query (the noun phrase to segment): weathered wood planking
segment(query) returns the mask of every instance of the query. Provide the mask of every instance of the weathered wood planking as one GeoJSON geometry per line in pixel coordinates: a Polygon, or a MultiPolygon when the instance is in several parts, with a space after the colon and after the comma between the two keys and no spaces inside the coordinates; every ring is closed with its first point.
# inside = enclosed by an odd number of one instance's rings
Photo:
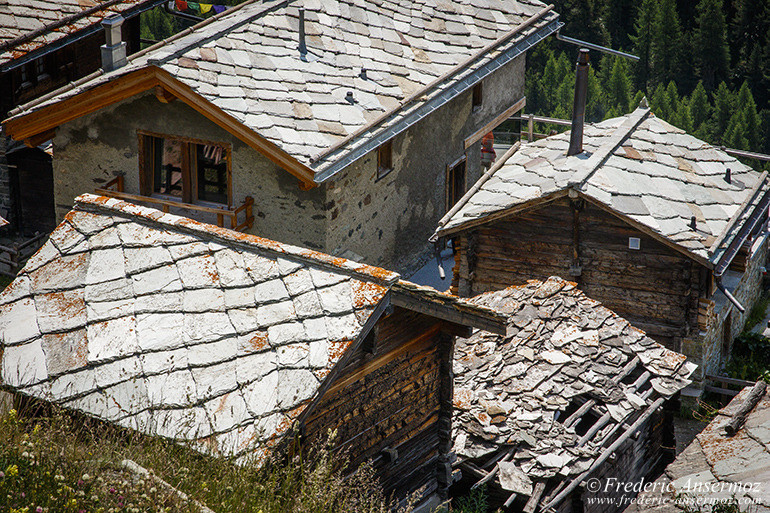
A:
{"type": "Polygon", "coordinates": [[[446,347],[447,334],[443,333],[444,324],[438,319],[397,307],[391,314],[380,319],[374,328],[375,336],[373,351],[368,352],[362,347],[354,352],[316,406],[306,415],[303,431],[308,439],[323,439],[330,429],[337,431],[334,447],[348,454],[352,469],[371,459],[386,493],[402,497],[422,487],[430,494],[445,487],[438,477],[439,462],[448,448],[440,429],[442,416],[452,415],[442,410],[442,400],[451,397],[451,391],[441,390],[448,385],[442,378],[442,371],[452,365],[446,360],[452,356],[446,347]],[[384,448],[395,449],[399,454],[393,462],[382,452],[384,448]]]}
{"type": "Polygon", "coordinates": [[[576,282],[588,296],[599,301],[672,349],[678,349],[681,339],[698,325],[698,299],[704,286],[701,265],[637,230],[620,219],[587,202],[581,204],[575,219],[569,198],[563,198],[545,206],[491,222],[457,237],[457,261],[454,271],[452,290],[463,296],[471,296],[484,292],[522,284],[531,279],[545,279],[553,275],[576,282]],[[629,236],[640,239],[640,250],[629,249],[629,236]],[[576,256],[581,270],[579,276],[569,273],[576,256]],[[577,222],[578,234],[573,231],[577,222]],[[575,240],[579,246],[575,253],[575,240]]]}

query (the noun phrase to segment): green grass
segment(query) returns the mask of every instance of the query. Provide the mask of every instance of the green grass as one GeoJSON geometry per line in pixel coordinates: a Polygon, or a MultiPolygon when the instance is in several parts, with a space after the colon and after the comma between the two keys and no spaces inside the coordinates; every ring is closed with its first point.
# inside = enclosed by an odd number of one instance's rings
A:
{"type": "Polygon", "coordinates": [[[370,466],[364,466],[349,476],[343,476],[344,458],[331,452],[326,444],[309,455],[298,451],[290,460],[277,460],[258,468],[251,465],[237,465],[224,458],[211,458],[178,444],[149,437],[71,415],[57,409],[44,408],[36,417],[21,416],[14,410],[0,418],[0,511],[15,513],[92,512],[199,512],[196,500],[217,512],[292,513],[316,512],[320,513],[343,512],[383,513],[392,511],[392,503],[384,497],[370,466]],[[133,460],[189,496],[190,500],[185,500],[153,478],[143,478],[126,470],[120,463],[124,459],[133,460]]]}

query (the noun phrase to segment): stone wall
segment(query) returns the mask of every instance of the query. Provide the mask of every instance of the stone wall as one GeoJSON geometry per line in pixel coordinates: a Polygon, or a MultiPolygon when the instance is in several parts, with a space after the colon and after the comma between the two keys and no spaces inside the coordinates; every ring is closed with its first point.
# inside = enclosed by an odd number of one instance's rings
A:
{"type": "Polygon", "coordinates": [[[329,252],[336,253],[346,249],[364,257],[368,263],[387,267],[409,275],[433,250],[427,240],[446,211],[445,179],[448,165],[466,154],[466,189],[482,175],[479,141],[466,151],[463,141],[524,96],[524,76],[525,56],[520,56],[484,80],[482,106],[472,110],[470,89],[393,139],[393,171],[377,181],[377,152],[373,151],[336,175],[328,186],[327,203],[330,209],[328,241],[329,252]]]}
{"type": "MultiPolygon", "coordinates": [[[[255,221],[250,233],[314,249],[324,249],[325,226],[324,193],[322,188],[305,191],[300,190],[297,179],[271,162],[265,157],[180,101],[164,105],[150,93],[124,101],[61,126],[54,137],[54,185],[57,219],[61,219],[71,208],[75,197],[85,192],[92,192],[119,174],[125,174],[125,189],[127,193],[139,194],[138,151],[138,129],[148,131],[230,144],[232,149],[233,205],[241,205],[246,196],[253,196],[255,221]]],[[[202,218],[198,212],[179,210],[172,212],[209,222],[215,222],[214,218],[202,218]]]]}
{"type": "Polygon", "coordinates": [[[697,336],[684,340],[682,344],[682,352],[695,363],[699,364],[699,368],[693,375],[694,380],[702,380],[706,374],[716,375],[720,374],[732,350],[732,341],[743,331],[748,315],[762,293],[762,275],[761,268],[766,262],[768,245],[767,238],[761,238],[756,241],[745,273],[726,272],[723,282],[746,310],[742,313],[718,290],[709,300],[707,329],[699,332],[697,336]],[[729,316],[730,327],[729,346],[723,347],[724,335],[729,316]]]}

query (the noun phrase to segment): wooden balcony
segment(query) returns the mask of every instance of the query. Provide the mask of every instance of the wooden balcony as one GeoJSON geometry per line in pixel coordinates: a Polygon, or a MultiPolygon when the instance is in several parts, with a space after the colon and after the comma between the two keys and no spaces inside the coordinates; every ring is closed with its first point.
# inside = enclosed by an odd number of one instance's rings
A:
{"type": "Polygon", "coordinates": [[[171,209],[184,211],[198,212],[216,215],[218,227],[226,227],[237,231],[244,232],[253,226],[254,220],[252,209],[254,201],[252,197],[248,196],[241,205],[236,208],[218,207],[187,203],[169,199],[132,194],[124,192],[124,176],[119,176],[105,184],[103,188],[96,189],[95,194],[116,198],[135,203],[152,205],[166,213],[171,213],[171,209]],[[225,226],[225,219],[229,219],[229,226],[225,226]],[[240,217],[243,222],[238,222],[240,217]]]}

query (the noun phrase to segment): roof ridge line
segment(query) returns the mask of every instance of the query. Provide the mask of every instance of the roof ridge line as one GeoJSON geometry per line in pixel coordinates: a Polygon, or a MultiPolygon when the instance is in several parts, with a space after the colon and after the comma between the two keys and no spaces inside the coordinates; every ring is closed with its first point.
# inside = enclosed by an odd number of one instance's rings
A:
{"type": "Polygon", "coordinates": [[[638,107],[635,111],[630,114],[623,123],[610,137],[608,142],[603,145],[581,165],[578,167],[572,177],[568,181],[567,186],[573,188],[580,188],[598,169],[620,145],[651,113],[650,107],[638,107]]]}
{"type": "Polygon", "coordinates": [[[86,193],[75,198],[73,210],[90,212],[106,212],[136,219],[150,224],[163,226],[167,229],[220,241],[232,246],[239,246],[253,250],[255,249],[319,266],[341,274],[352,275],[364,281],[374,282],[390,288],[401,279],[400,274],[378,267],[356,262],[345,258],[332,256],[321,252],[287,244],[250,234],[243,233],[201,222],[182,216],[164,213],[158,210],[115,198],[86,193]],[[173,221],[167,219],[161,220],[165,217],[177,218],[173,221]]]}
{"type": "Polygon", "coordinates": [[[499,38],[484,47],[426,85],[402,100],[397,107],[385,112],[371,122],[339,141],[334,145],[311,157],[310,161],[313,165],[325,159],[368,131],[373,130],[375,126],[383,124],[386,120],[428,94],[428,92],[436,88],[464,70],[472,63],[481,59],[495,49],[504,44],[518,34],[530,28],[538,21],[554,9],[554,3],[545,6],[524,22],[509,31],[499,38]]]}

